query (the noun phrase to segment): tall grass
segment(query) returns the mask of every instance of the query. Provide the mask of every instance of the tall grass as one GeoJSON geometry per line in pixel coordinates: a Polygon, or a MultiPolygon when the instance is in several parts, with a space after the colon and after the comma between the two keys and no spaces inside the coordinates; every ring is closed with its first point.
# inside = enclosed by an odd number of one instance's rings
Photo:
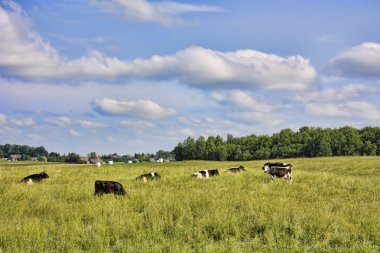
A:
{"type": "Polygon", "coordinates": [[[241,163],[196,161],[156,164],[116,164],[99,167],[84,165],[20,163],[0,163],[0,226],[0,251],[7,252],[380,252],[380,157],[337,157],[330,158],[296,159],[283,160],[294,165],[293,183],[289,185],[285,180],[279,179],[271,182],[261,169],[264,161],[253,161],[241,163]],[[116,197],[112,195],[94,196],[94,183],[96,179],[120,181],[130,197],[116,197]],[[220,177],[206,180],[192,179],[191,175],[195,170],[220,168],[220,177]],[[50,178],[38,184],[29,185],[19,183],[22,177],[46,170],[50,178]],[[135,180],[137,175],[156,170],[163,178],[159,181],[145,182],[135,180]],[[238,174],[223,172],[226,167],[241,165],[248,167],[248,171],[238,174]]]}

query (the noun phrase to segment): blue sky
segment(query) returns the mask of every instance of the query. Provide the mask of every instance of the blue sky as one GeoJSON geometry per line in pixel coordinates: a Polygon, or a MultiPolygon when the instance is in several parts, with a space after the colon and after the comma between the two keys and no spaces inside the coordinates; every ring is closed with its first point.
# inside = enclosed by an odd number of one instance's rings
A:
{"type": "Polygon", "coordinates": [[[43,146],[49,150],[63,153],[74,152],[84,155],[94,151],[100,154],[114,153],[125,154],[171,150],[188,136],[194,137],[231,134],[236,137],[252,134],[271,134],[285,128],[296,130],[305,125],[325,128],[349,125],[359,128],[380,125],[380,31],[380,1],[248,1],[221,1],[72,0],[63,1],[29,0],[27,1],[0,1],[0,143],[26,144],[33,146],[43,146]]]}

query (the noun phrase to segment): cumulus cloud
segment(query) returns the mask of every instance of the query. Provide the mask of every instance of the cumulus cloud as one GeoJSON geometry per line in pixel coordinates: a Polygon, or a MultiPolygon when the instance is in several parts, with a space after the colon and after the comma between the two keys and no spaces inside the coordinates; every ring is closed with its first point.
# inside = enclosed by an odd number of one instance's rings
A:
{"type": "Polygon", "coordinates": [[[119,122],[119,125],[132,128],[138,130],[152,128],[156,127],[153,123],[145,121],[135,121],[127,120],[123,120],[119,122]]]}
{"type": "Polygon", "coordinates": [[[265,112],[269,112],[273,110],[273,106],[270,105],[262,99],[260,99],[246,92],[239,90],[235,90],[233,91],[225,92],[224,94],[219,92],[214,92],[210,94],[210,97],[216,101],[219,102],[227,103],[236,107],[240,109],[248,111],[265,112]]]}
{"type": "Polygon", "coordinates": [[[179,24],[183,22],[180,18],[177,17],[179,14],[193,12],[212,12],[221,11],[221,9],[215,6],[186,4],[174,2],[167,1],[161,2],[151,2],[144,0],[130,0],[126,1],[120,0],[92,0],[91,3],[103,10],[110,13],[121,15],[127,19],[139,22],[150,22],[157,23],[168,26],[175,24],[179,24]]]}
{"type": "Polygon", "coordinates": [[[78,137],[83,136],[83,134],[78,132],[73,129],[71,129],[70,128],[69,133],[72,137],[78,137]]]}
{"type": "Polygon", "coordinates": [[[17,5],[7,9],[0,7],[0,56],[0,66],[5,74],[23,78],[32,78],[42,80],[71,80],[76,79],[85,80],[102,78],[106,79],[127,78],[170,79],[179,80],[198,87],[227,87],[233,84],[248,87],[262,87],[270,89],[283,89],[300,90],[305,89],[315,81],[316,73],[309,60],[299,55],[284,57],[265,53],[250,49],[230,52],[222,52],[195,46],[184,49],[170,55],[155,55],[147,59],[122,60],[116,57],[109,57],[97,51],[93,51],[88,54],[77,59],[70,60],[61,55],[58,51],[32,30],[30,22],[17,5]]]}
{"type": "Polygon", "coordinates": [[[107,136],[107,142],[110,143],[116,143],[117,141],[114,137],[110,136],[107,136]]]}
{"type": "Polygon", "coordinates": [[[107,127],[107,125],[103,123],[99,122],[97,122],[86,120],[79,120],[79,123],[82,128],[92,129],[103,128],[107,127]]]}
{"type": "Polygon", "coordinates": [[[346,103],[337,104],[329,103],[322,104],[324,103],[309,103],[305,105],[305,111],[311,114],[316,116],[339,117],[347,117],[345,118],[353,117],[362,119],[373,120],[380,120],[380,109],[374,105],[366,101],[350,101],[346,103]]]}
{"type": "Polygon", "coordinates": [[[10,122],[15,125],[18,126],[31,126],[36,124],[34,120],[32,119],[34,118],[28,117],[26,118],[20,118],[18,119],[14,118],[10,119],[10,122]]]}
{"type": "Polygon", "coordinates": [[[7,115],[4,114],[0,114],[0,126],[3,125],[5,125],[7,121],[7,115]]]}
{"type": "Polygon", "coordinates": [[[365,84],[350,84],[345,86],[340,89],[329,88],[321,90],[321,91],[314,92],[310,92],[303,94],[294,96],[297,101],[311,102],[312,101],[334,101],[347,99],[359,96],[360,95],[366,93],[370,93],[377,92],[377,90],[365,84]]]}
{"type": "Polygon", "coordinates": [[[34,141],[43,141],[47,140],[47,138],[41,135],[37,134],[29,133],[31,134],[28,134],[26,135],[28,139],[30,139],[34,141]]]}
{"type": "Polygon", "coordinates": [[[59,117],[52,117],[45,119],[45,123],[46,122],[53,125],[62,126],[66,126],[72,124],[72,122],[70,118],[63,116],[59,117]]]}
{"type": "Polygon", "coordinates": [[[326,66],[325,71],[326,73],[331,75],[340,77],[357,78],[380,78],[380,44],[376,43],[363,43],[357,46],[356,46],[341,54],[335,58],[326,66]]]}
{"type": "Polygon", "coordinates": [[[154,102],[150,100],[125,101],[120,101],[112,99],[106,98],[97,99],[92,102],[92,105],[95,110],[101,113],[109,115],[130,115],[146,117],[151,118],[159,118],[177,115],[178,114],[176,110],[171,108],[165,108],[154,102]]]}
{"type": "Polygon", "coordinates": [[[280,115],[276,115],[272,113],[266,113],[260,112],[249,111],[245,112],[232,112],[227,115],[232,119],[248,123],[260,123],[260,124],[264,123],[266,127],[278,125],[282,123],[286,122],[286,120],[284,116],[280,115]]]}

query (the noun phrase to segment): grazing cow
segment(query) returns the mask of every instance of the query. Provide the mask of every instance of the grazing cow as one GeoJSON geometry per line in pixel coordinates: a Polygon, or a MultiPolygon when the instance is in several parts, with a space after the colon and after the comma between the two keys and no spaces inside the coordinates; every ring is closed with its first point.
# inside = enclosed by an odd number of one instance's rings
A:
{"type": "Polygon", "coordinates": [[[123,187],[119,182],[111,181],[104,181],[99,180],[95,181],[95,195],[99,195],[113,193],[116,195],[125,195],[127,194],[123,187]]]}
{"type": "Polygon", "coordinates": [[[246,170],[243,166],[238,166],[240,167],[235,167],[226,169],[225,171],[236,173],[243,171],[247,171],[246,170]]]}
{"type": "Polygon", "coordinates": [[[289,183],[293,182],[292,181],[292,166],[291,164],[283,163],[275,162],[277,163],[265,163],[262,169],[264,170],[264,172],[269,174],[272,179],[272,180],[276,177],[283,177],[283,178],[288,180],[289,183]]]}
{"type": "Polygon", "coordinates": [[[39,182],[43,179],[45,178],[49,178],[49,177],[45,171],[44,172],[37,174],[33,174],[26,177],[21,180],[20,182],[22,182],[30,184],[39,182]]]}
{"type": "Polygon", "coordinates": [[[193,177],[202,178],[207,178],[217,176],[219,176],[219,171],[216,169],[213,169],[209,170],[205,170],[199,171],[195,173],[192,174],[193,177]]]}
{"type": "Polygon", "coordinates": [[[161,179],[161,176],[156,172],[153,172],[149,173],[143,174],[137,177],[136,180],[144,180],[142,181],[147,182],[149,180],[156,180],[161,179]]]}

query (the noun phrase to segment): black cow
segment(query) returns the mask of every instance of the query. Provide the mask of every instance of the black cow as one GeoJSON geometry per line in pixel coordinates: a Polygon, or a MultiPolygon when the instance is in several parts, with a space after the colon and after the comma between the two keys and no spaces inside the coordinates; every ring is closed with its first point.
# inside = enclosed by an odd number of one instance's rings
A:
{"type": "Polygon", "coordinates": [[[161,176],[156,172],[153,172],[149,173],[143,174],[137,177],[136,180],[143,180],[145,182],[149,180],[156,180],[161,179],[161,176]]]}
{"type": "Polygon", "coordinates": [[[26,177],[21,180],[20,182],[22,182],[30,184],[40,182],[42,179],[49,178],[48,174],[44,171],[44,172],[37,174],[33,174],[26,177]]]}
{"type": "Polygon", "coordinates": [[[244,167],[244,166],[238,166],[240,167],[235,167],[226,169],[225,171],[236,173],[243,171],[247,171],[246,170],[244,167]]]}
{"type": "Polygon", "coordinates": [[[99,195],[113,193],[116,195],[126,195],[127,193],[124,189],[122,185],[118,182],[112,181],[104,181],[98,180],[96,181],[95,182],[95,195],[99,195]]]}
{"type": "Polygon", "coordinates": [[[269,174],[272,179],[272,180],[276,177],[283,177],[283,178],[288,180],[289,183],[293,182],[292,181],[292,166],[291,164],[283,163],[275,162],[277,163],[265,163],[262,169],[264,170],[264,172],[269,174]]]}
{"type": "Polygon", "coordinates": [[[209,170],[205,170],[199,171],[195,173],[192,174],[193,177],[202,178],[207,178],[217,176],[219,176],[219,171],[216,169],[213,169],[209,170]]]}

